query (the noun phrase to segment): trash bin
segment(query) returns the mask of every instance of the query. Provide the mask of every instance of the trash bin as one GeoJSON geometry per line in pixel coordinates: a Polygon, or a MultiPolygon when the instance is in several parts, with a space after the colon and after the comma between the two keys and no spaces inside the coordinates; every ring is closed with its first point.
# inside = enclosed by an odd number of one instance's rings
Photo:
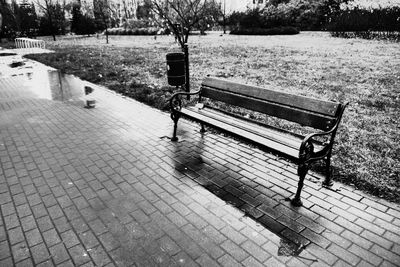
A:
{"type": "Polygon", "coordinates": [[[169,53],[166,55],[167,67],[167,72],[168,84],[174,86],[180,86],[185,84],[185,60],[184,53],[169,53]]]}

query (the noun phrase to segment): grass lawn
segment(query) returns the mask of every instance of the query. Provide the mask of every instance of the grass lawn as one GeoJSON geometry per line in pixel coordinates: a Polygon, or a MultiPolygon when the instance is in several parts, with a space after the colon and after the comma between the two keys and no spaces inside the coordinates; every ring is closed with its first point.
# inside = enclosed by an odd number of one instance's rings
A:
{"type": "MultiPolygon", "coordinates": [[[[328,33],[316,32],[304,32],[293,36],[234,36],[211,33],[206,36],[190,36],[189,41],[192,89],[197,89],[201,80],[208,74],[237,81],[328,100],[350,101],[350,106],[346,109],[336,140],[333,153],[334,180],[338,180],[400,204],[400,43],[370,40],[332,38],[328,33]]],[[[106,45],[105,40],[94,37],[64,38],[55,42],[47,41],[47,48],[55,50],[56,54],[33,56],[37,60],[90,81],[98,83],[162,109],[175,89],[167,86],[165,57],[166,53],[180,51],[172,37],[164,36],[155,38],[150,36],[110,36],[110,44],[106,45]]]]}

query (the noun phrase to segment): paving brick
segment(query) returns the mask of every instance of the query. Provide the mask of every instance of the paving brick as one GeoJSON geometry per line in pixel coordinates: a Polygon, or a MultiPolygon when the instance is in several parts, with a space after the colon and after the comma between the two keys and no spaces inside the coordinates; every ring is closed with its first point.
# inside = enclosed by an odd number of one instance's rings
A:
{"type": "MultiPolygon", "coordinates": [[[[381,257],[392,264],[397,265],[399,265],[400,263],[400,255],[394,253],[378,245],[374,244],[370,250],[368,250],[376,255],[378,255],[381,257]]],[[[383,264],[384,266],[384,263],[383,264]]]]}
{"type": "Polygon", "coordinates": [[[4,217],[6,217],[10,215],[12,215],[16,213],[16,210],[13,202],[8,202],[10,203],[2,204],[1,206],[1,210],[4,217]]]}
{"type": "Polygon", "coordinates": [[[333,266],[338,267],[348,267],[353,266],[348,263],[342,260],[338,260],[333,266]]]}
{"type": "Polygon", "coordinates": [[[70,259],[70,257],[68,253],[66,248],[65,248],[64,244],[60,243],[61,244],[57,244],[49,248],[50,253],[51,257],[56,265],[57,265],[70,259]]]}
{"type": "Polygon", "coordinates": [[[323,248],[327,248],[331,243],[331,240],[328,239],[319,234],[316,233],[308,229],[306,229],[300,233],[302,236],[316,244],[323,248]]]}
{"type": "Polygon", "coordinates": [[[218,263],[207,255],[205,254],[202,255],[202,256],[197,259],[196,260],[196,261],[200,266],[205,267],[216,267],[221,266],[218,263]]]}
{"type": "Polygon", "coordinates": [[[240,262],[247,258],[249,255],[244,249],[237,245],[233,242],[229,240],[227,240],[221,244],[221,247],[229,254],[235,259],[239,262],[240,262]]]}
{"type": "Polygon", "coordinates": [[[17,228],[10,229],[8,232],[9,237],[9,241],[11,245],[18,243],[19,243],[25,240],[25,238],[22,230],[21,227],[15,227],[17,228]]]}
{"type": "Polygon", "coordinates": [[[373,223],[380,227],[387,230],[388,231],[395,233],[399,233],[400,231],[400,227],[399,227],[392,223],[390,223],[381,219],[378,216],[373,223]]]}
{"type": "Polygon", "coordinates": [[[375,224],[365,220],[361,218],[358,218],[355,222],[356,224],[360,226],[364,229],[368,229],[367,230],[372,232],[378,235],[382,235],[385,231],[384,229],[375,224]]]}
{"type": "Polygon", "coordinates": [[[61,238],[66,247],[69,248],[74,246],[80,243],[80,242],[77,236],[72,230],[69,230],[61,234],[61,238]]]}
{"type": "Polygon", "coordinates": [[[272,256],[267,252],[258,246],[258,245],[251,241],[246,241],[240,246],[245,250],[252,256],[258,260],[258,261],[263,262],[272,256]]]}
{"type": "Polygon", "coordinates": [[[325,263],[329,266],[333,266],[333,265],[339,258],[339,257],[331,253],[326,249],[312,243],[308,246],[307,245],[307,250],[313,255],[318,258],[319,258],[319,261],[323,261],[325,263]]]}
{"type": "Polygon", "coordinates": [[[322,233],[325,229],[323,226],[317,223],[313,220],[309,218],[301,216],[296,221],[304,226],[310,230],[311,230],[316,233],[322,233]]]}
{"type": "Polygon", "coordinates": [[[31,259],[29,257],[28,259],[24,259],[24,260],[17,263],[14,265],[17,267],[34,266],[34,264],[33,264],[31,259]]]}
{"type": "Polygon", "coordinates": [[[5,217],[4,218],[5,225],[7,230],[13,229],[14,228],[20,226],[20,224],[18,216],[16,214],[12,214],[5,217]]]}
{"type": "Polygon", "coordinates": [[[361,258],[351,253],[335,244],[333,244],[327,248],[328,251],[336,256],[349,264],[354,265],[358,264],[361,260],[361,258]]]}
{"type": "Polygon", "coordinates": [[[55,229],[51,229],[45,232],[42,232],[42,234],[47,246],[50,247],[61,242],[61,240],[56,230],[55,229]]]}
{"type": "Polygon", "coordinates": [[[183,252],[181,252],[176,255],[173,256],[173,258],[178,266],[183,266],[194,267],[199,266],[189,255],[183,252]]]}
{"type": "Polygon", "coordinates": [[[348,248],[348,251],[358,256],[368,262],[374,266],[379,266],[379,265],[383,260],[382,258],[366,250],[361,247],[354,244],[352,246],[348,248]]]}
{"type": "Polygon", "coordinates": [[[220,230],[221,233],[234,242],[238,245],[239,245],[248,239],[246,238],[248,237],[243,236],[239,231],[235,229],[230,226],[226,226],[220,230]]]}
{"type": "Polygon", "coordinates": [[[23,218],[23,217],[31,215],[32,213],[28,204],[22,204],[24,205],[20,205],[16,207],[19,218],[23,218]]]}
{"type": "Polygon", "coordinates": [[[51,259],[48,260],[43,262],[37,265],[39,267],[53,267],[55,266],[52,261],[51,259]]]}
{"type": "Polygon", "coordinates": [[[116,238],[108,232],[99,236],[99,239],[102,245],[105,247],[106,251],[111,251],[116,249],[120,247],[120,244],[116,238]]]}
{"type": "Polygon", "coordinates": [[[164,236],[159,240],[160,248],[167,253],[172,256],[173,256],[181,252],[181,248],[169,237],[168,236],[164,236]]]}
{"type": "Polygon", "coordinates": [[[240,266],[244,266],[238,262],[233,258],[229,255],[225,254],[225,255],[218,259],[220,266],[227,266],[225,267],[235,266],[239,267],[240,266]]]}
{"type": "Polygon", "coordinates": [[[38,227],[41,232],[47,231],[48,230],[54,228],[54,226],[52,222],[48,216],[44,216],[46,217],[42,217],[36,220],[37,224],[38,227]]]}
{"type": "Polygon", "coordinates": [[[196,240],[197,244],[203,248],[211,257],[216,259],[223,255],[224,253],[212,240],[205,236],[201,234],[202,233],[192,226],[188,224],[183,227],[182,230],[189,236],[194,240],[196,240]]]}
{"type": "Polygon", "coordinates": [[[73,247],[68,249],[68,251],[72,258],[75,265],[81,265],[90,261],[90,258],[88,253],[81,245],[77,245],[73,247]]]}
{"type": "Polygon", "coordinates": [[[111,259],[110,258],[107,254],[100,246],[97,247],[89,251],[89,253],[94,262],[94,266],[105,266],[110,263],[111,263],[111,259]]]}
{"type": "Polygon", "coordinates": [[[368,240],[373,241],[373,243],[378,245],[387,249],[389,249],[392,247],[393,243],[390,241],[378,235],[367,230],[365,230],[359,235],[362,237],[368,240]]]}
{"type": "Polygon", "coordinates": [[[90,230],[79,234],[79,238],[84,246],[86,250],[88,250],[99,245],[99,241],[97,239],[90,230]]]}
{"type": "Polygon", "coordinates": [[[50,255],[45,244],[43,243],[41,243],[31,248],[30,247],[30,251],[34,260],[35,264],[37,264],[41,263],[50,259],[50,255]]]}
{"type": "Polygon", "coordinates": [[[43,242],[43,240],[40,232],[39,229],[34,229],[25,233],[27,241],[30,247],[31,247],[43,242]]]}
{"type": "Polygon", "coordinates": [[[0,258],[1,260],[7,258],[11,256],[11,253],[9,245],[7,241],[3,241],[1,242],[0,243],[0,258]]]}
{"type": "Polygon", "coordinates": [[[345,230],[343,227],[333,222],[322,217],[321,217],[319,218],[318,218],[317,222],[322,225],[327,229],[337,234],[339,234],[345,230]]]}
{"type": "Polygon", "coordinates": [[[291,219],[288,217],[284,215],[278,218],[277,221],[281,223],[290,229],[297,233],[299,233],[305,229],[305,226],[304,226],[296,221],[291,219]]]}
{"type": "MultiPolygon", "coordinates": [[[[232,215],[232,213],[234,213],[238,211],[239,210],[233,209],[235,210],[232,210],[222,217],[223,220],[229,225],[233,228],[239,231],[245,227],[246,225],[240,220],[238,220],[237,215],[232,215]]],[[[243,214],[241,212],[239,216],[243,216],[243,214]]]]}
{"type": "Polygon", "coordinates": [[[84,218],[77,218],[71,221],[70,220],[70,225],[71,223],[72,227],[78,234],[86,231],[90,229],[89,228],[87,224],[83,219],[84,218]]]}
{"type": "Polygon", "coordinates": [[[11,257],[7,257],[9,258],[0,259],[0,266],[14,266],[13,263],[12,259],[11,257]]]}
{"type": "Polygon", "coordinates": [[[349,240],[335,233],[328,231],[324,231],[321,235],[331,242],[335,243],[335,244],[340,246],[341,247],[346,249],[352,244],[351,240],[349,240]]]}
{"type": "Polygon", "coordinates": [[[25,242],[21,242],[21,243],[16,244],[11,247],[12,255],[15,263],[19,262],[30,257],[30,254],[29,249],[26,243],[25,242]]]}
{"type": "Polygon", "coordinates": [[[198,215],[194,213],[190,213],[189,215],[185,216],[186,219],[197,228],[199,229],[203,229],[204,227],[208,226],[208,223],[198,215]]]}
{"type": "Polygon", "coordinates": [[[44,205],[44,204],[39,203],[41,204],[36,205],[32,207],[32,211],[35,218],[38,219],[44,216],[48,215],[47,210],[44,205]]]}
{"type": "Polygon", "coordinates": [[[258,221],[264,225],[267,228],[274,233],[279,233],[286,228],[285,226],[280,223],[276,221],[272,218],[266,215],[265,215],[260,218],[259,219],[258,221]]]}

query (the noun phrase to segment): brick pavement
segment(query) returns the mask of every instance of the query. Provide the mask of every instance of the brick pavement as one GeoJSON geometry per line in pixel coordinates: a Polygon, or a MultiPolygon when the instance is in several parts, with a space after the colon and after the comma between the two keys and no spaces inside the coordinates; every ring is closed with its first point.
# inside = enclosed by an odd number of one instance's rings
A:
{"type": "Polygon", "coordinates": [[[169,115],[117,95],[105,89],[96,88],[93,96],[97,102],[96,109],[84,109],[82,101],[56,101],[36,97],[24,76],[0,77],[0,266],[171,266],[400,266],[400,206],[364,194],[352,188],[336,183],[337,190],[329,190],[321,187],[320,176],[312,173],[308,176],[303,193],[304,207],[292,208],[286,198],[292,196],[297,184],[296,166],[278,157],[211,131],[201,136],[198,125],[183,120],[179,128],[180,143],[172,143],[167,137],[171,135],[172,125],[169,115]]]}

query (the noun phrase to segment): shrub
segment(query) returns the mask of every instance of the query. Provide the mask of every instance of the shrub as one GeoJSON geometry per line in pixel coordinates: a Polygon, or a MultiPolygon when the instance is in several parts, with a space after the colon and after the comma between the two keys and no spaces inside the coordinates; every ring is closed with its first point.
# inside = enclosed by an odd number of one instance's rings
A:
{"type": "Polygon", "coordinates": [[[284,26],[280,27],[275,27],[266,29],[262,28],[258,28],[240,29],[236,29],[231,31],[230,34],[241,35],[289,35],[298,34],[299,32],[300,31],[296,28],[291,26],[284,26]]]}
{"type": "Polygon", "coordinates": [[[327,29],[330,31],[332,36],[339,37],[347,37],[345,38],[358,37],[368,39],[391,39],[400,40],[400,7],[372,8],[365,9],[367,8],[354,7],[356,8],[342,10],[332,17],[327,29]]]}
{"type": "Polygon", "coordinates": [[[134,28],[126,29],[122,28],[118,27],[120,28],[114,28],[108,29],[108,34],[111,35],[153,35],[164,34],[165,30],[164,32],[161,28],[154,27],[142,28],[134,28]]]}

